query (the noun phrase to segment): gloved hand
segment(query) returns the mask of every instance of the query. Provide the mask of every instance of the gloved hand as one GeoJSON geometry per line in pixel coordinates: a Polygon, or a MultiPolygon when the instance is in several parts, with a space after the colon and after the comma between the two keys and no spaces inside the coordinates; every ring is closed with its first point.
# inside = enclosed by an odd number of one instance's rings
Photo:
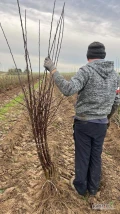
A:
{"type": "Polygon", "coordinates": [[[45,68],[50,72],[51,72],[56,69],[56,67],[50,58],[46,57],[48,58],[45,58],[44,65],[45,68]]]}

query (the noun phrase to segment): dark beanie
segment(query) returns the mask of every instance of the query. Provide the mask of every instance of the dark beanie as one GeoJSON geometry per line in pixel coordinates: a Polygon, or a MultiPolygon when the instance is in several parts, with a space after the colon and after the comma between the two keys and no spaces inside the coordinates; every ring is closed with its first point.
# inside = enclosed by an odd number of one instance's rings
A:
{"type": "Polygon", "coordinates": [[[105,47],[102,43],[98,42],[95,42],[91,43],[88,47],[87,55],[87,59],[104,59],[106,55],[105,48],[105,47]]]}

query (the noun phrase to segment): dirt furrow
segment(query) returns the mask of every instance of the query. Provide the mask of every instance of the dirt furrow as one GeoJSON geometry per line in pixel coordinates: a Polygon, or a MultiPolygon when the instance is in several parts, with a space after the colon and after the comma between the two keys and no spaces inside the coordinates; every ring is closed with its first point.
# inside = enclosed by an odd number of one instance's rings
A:
{"type": "Polygon", "coordinates": [[[12,99],[19,95],[19,93],[23,93],[22,92],[20,85],[19,87],[13,88],[10,90],[4,91],[6,92],[1,92],[0,95],[0,107],[4,106],[4,105],[10,101],[12,99]]]}

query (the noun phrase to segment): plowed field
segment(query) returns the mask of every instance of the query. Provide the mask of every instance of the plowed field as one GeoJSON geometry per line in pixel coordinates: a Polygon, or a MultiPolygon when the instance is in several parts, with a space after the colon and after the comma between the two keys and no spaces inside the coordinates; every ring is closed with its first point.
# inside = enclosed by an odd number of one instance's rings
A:
{"type": "MultiPolygon", "coordinates": [[[[49,147],[52,158],[58,170],[59,177],[57,185],[54,190],[55,194],[52,196],[52,203],[49,194],[45,193],[43,201],[40,198],[40,192],[44,189],[47,184],[36,152],[36,148],[29,121],[24,111],[24,107],[17,105],[9,110],[0,121],[0,214],[43,214],[41,213],[49,214],[53,213],[68,214],[90,214],[103,213],[112,214],[110,213],[119,214],[120,212],[120,130],[113,122],[107,132],[104,144],[102,158],[102,177],[100,189],[96,196],[96,204],[104,204],[110,205],[113,209],[102,210],[100,211],[91,209],[89,202],[89,197],[82,198],[73,191],[70,186],[69,183],[70,178],[74,175],[74,146],[72,125],[73,125],[74,108],[73,108],[75,97],[68,97],[70,98],[65,98],[58,110],[56,117],[52,124],[50,125],[49,130],[50,134],[48,136],[49,147]],[[59,185],[61,191],[61,195],[57,196],[57,189],[59,185]]],[[[7,98],[2,96],[2,100],[7,98]]],[[[12,91],[10,96],[13,96],[12,91]]]]}

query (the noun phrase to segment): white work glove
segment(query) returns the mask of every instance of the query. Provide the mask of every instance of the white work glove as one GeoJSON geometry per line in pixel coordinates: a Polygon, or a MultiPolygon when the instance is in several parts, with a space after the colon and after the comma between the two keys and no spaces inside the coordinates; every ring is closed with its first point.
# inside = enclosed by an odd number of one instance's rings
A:
{"type": "Polygon", "coordinates": [[[46,59],[45,57],[44,66],[49,72],[51,72],[56,69],[56,67],[51,59],[47,57],[46,59]]]}

